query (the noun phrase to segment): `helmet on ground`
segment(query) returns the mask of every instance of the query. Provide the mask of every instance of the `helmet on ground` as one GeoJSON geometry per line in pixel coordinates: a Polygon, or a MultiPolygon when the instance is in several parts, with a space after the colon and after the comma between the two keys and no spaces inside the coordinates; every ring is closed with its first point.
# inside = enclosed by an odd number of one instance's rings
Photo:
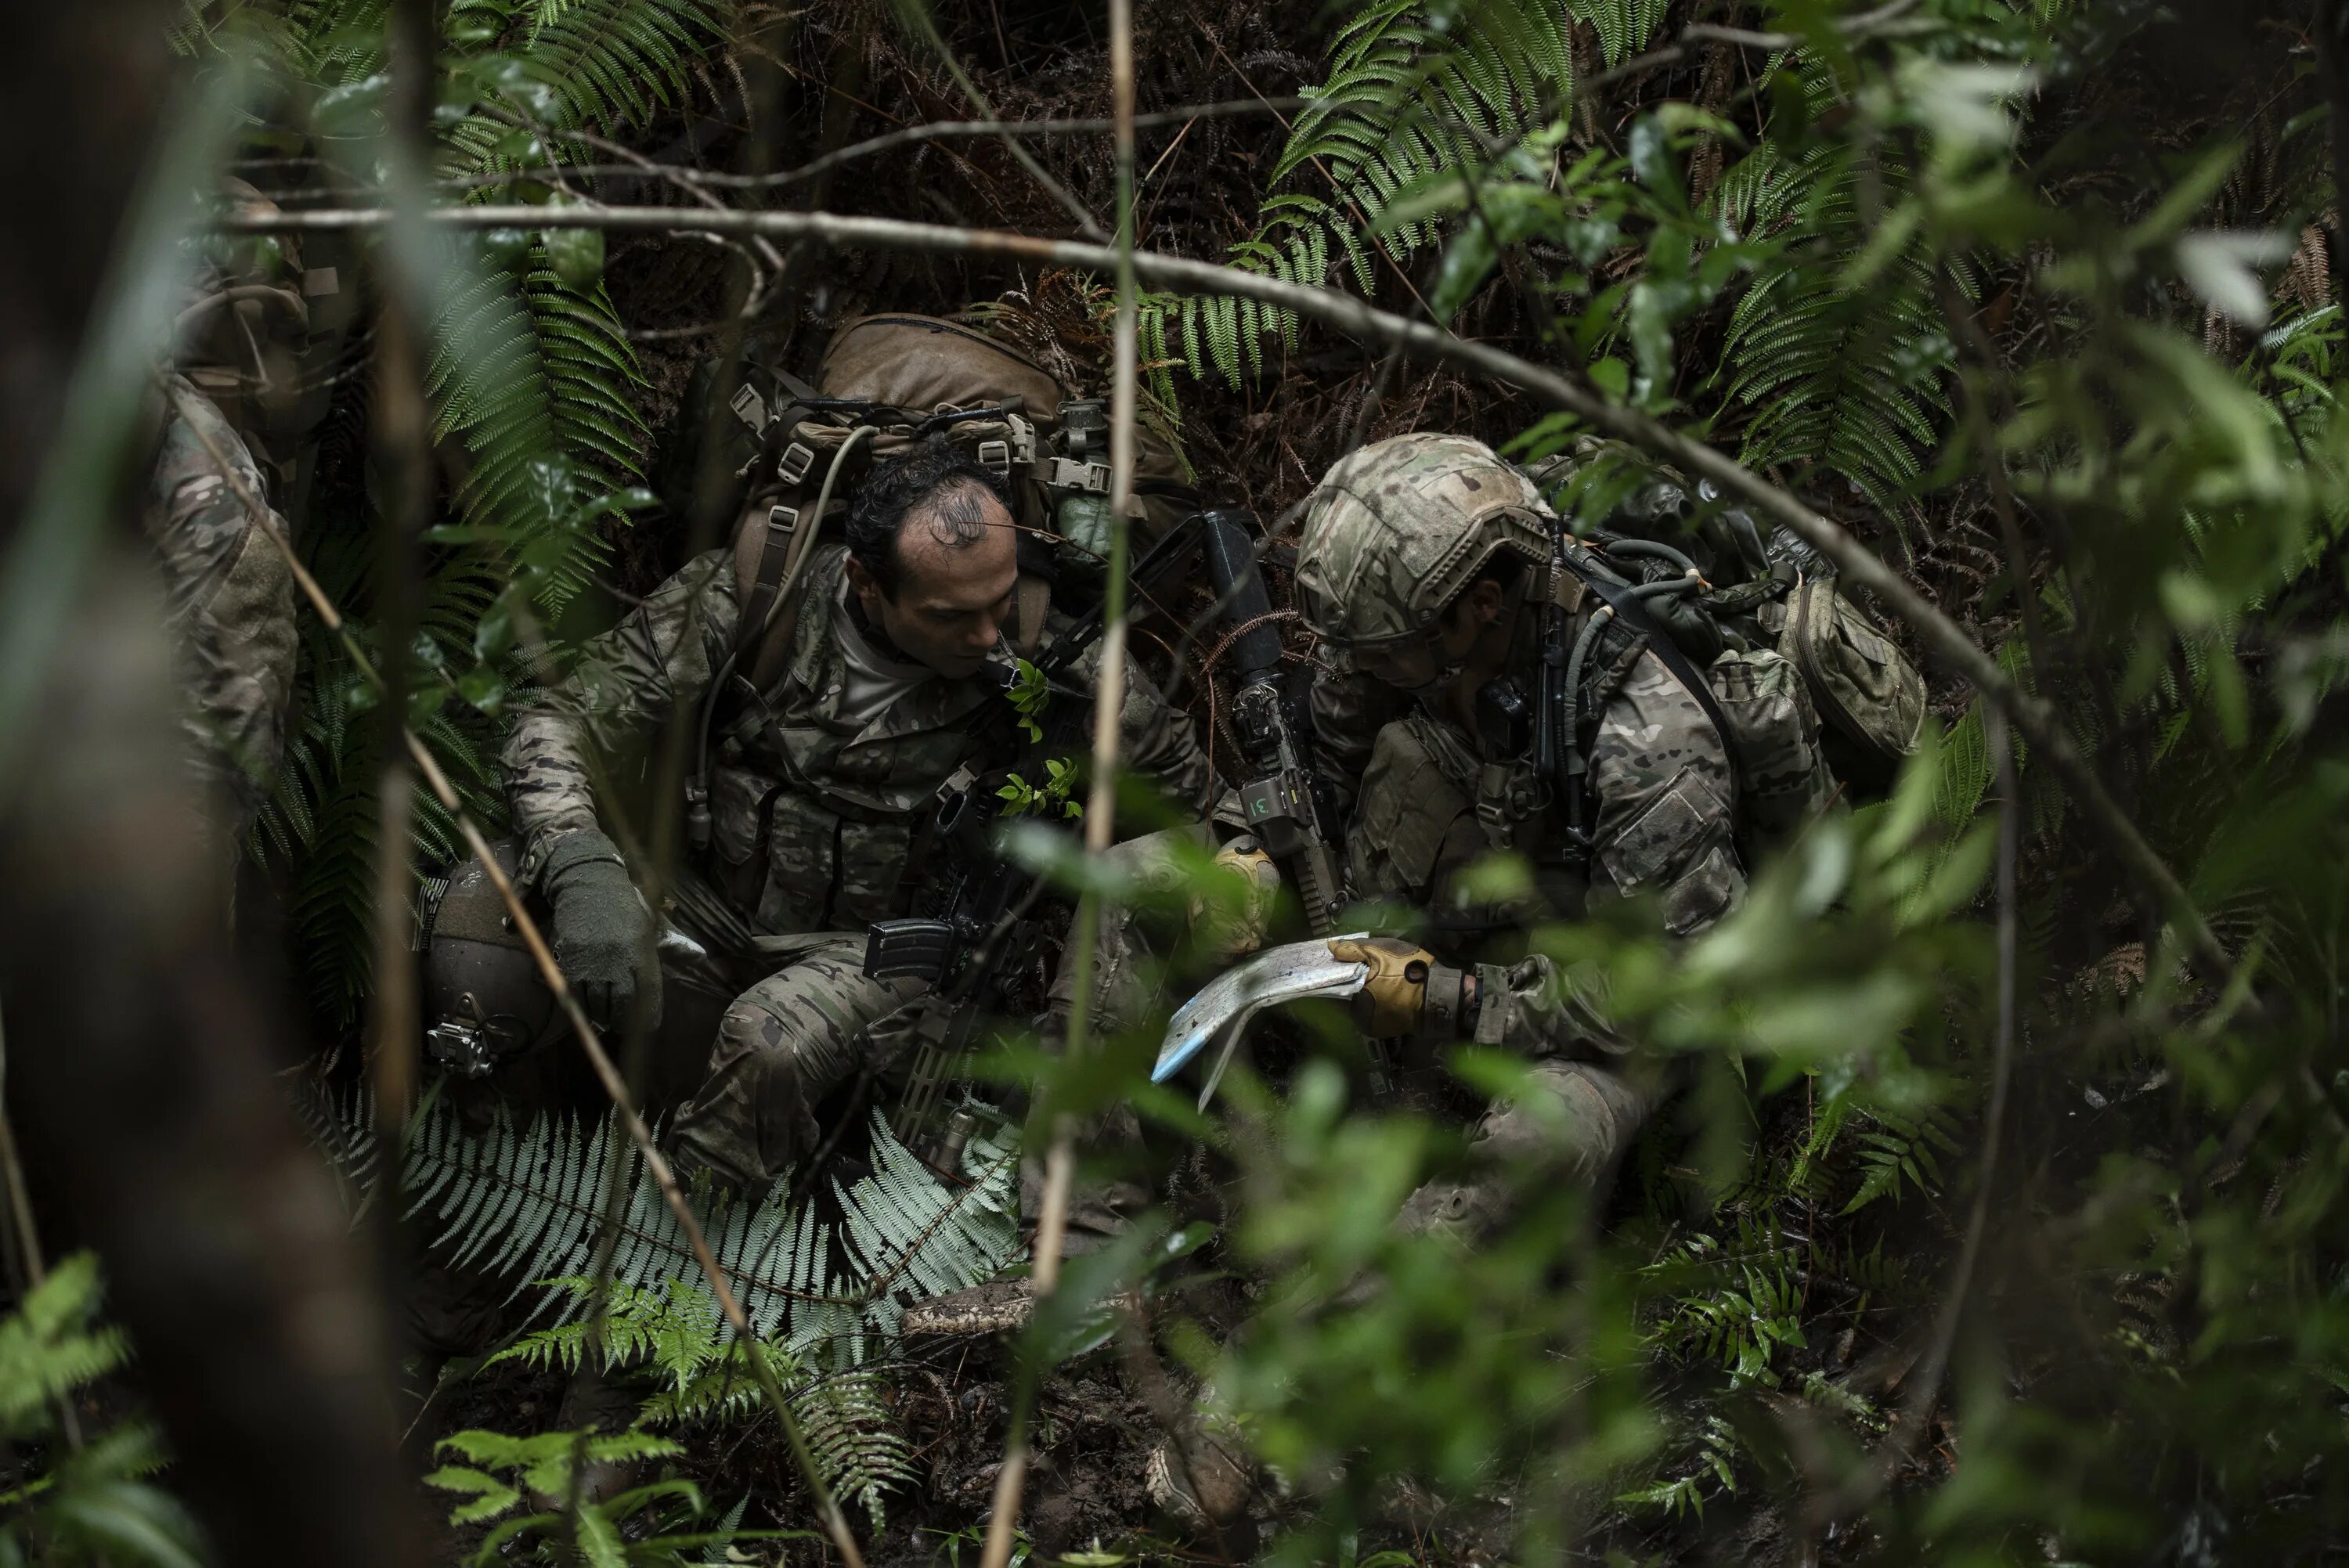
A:
{"type": "MultiPolygon", "coordinates": [[[[503,900],[482,861],[476,857],[458,868],[429,913],[429,934],[422,965],[427,1025],[424,1035],[426,1052],[432,1063],[460,1078],[481,1078],[557,1034],[564,1021],[556,999],[542,980],[534,960],[509,919],[503,900]]],[[[502,841],[492,847],[499,865],[510,881],[516,873],[512,845],[502,841]]]]}
{"type": "Polygon", "coordinates": [[[1531,482],[1484,444],[1464,437],[1412,433],[1369,445],[1340,459],[1309,499],[1296,568],[1296,602],[1309,628],[1330,641],[1358,649],[1422,634],[1495,557],[1506,553],[1537,566],[1550,561],[1549,520],[1531,482]]]}

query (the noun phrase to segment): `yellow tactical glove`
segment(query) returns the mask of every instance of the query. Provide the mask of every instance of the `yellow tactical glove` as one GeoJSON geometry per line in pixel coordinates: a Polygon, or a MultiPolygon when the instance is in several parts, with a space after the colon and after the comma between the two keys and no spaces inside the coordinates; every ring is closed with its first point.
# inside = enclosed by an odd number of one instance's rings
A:
{"type": "Polygon", "coordinates": [[[1216,887],[1190,900],[1189,920],[1202,953],[1213,962],[1225,963],[1259,950],[1267,934],[1280,883],[1279,871],[1270,855],[1249,840],[1240,839],[1221,848],[1213,864],[1229,876],[1216,878],[1216,887]]]}
{"type": "Polygon", "coordinates": [[[1463,973],[1441,965],[1428,950],[1393,936],[1331,940],[1329,950],[1338,961],[1365,963],[1370,970],[1361,991],[1353,997],[1351,1006],[1358,1026],[1373,1038],[1424,1035],[1450,1039],[1459,1034],[1463,973]]]}

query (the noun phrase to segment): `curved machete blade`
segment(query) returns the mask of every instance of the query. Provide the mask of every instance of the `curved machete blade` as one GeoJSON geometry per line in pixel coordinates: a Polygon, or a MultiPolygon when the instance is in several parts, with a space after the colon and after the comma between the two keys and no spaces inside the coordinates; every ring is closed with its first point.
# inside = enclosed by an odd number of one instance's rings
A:
{"type": "Polygon", "coordinates": [[[1316,939],[1268,949],[1224,973],[1179,1007],[1173,1016],[1152,1076],[1153,1083],[1161,1083],[1180,1070],[1220,1035],[1236,1040],[1239,1030],[1253,1015],[1267,1007],[1307,997],[1348,997],[1359,993],[1368,975],[1366,964],[1335,959],[1330,952],[1330,941],[1358,939],[1361,933],[1328,939],[1316,939]]]}

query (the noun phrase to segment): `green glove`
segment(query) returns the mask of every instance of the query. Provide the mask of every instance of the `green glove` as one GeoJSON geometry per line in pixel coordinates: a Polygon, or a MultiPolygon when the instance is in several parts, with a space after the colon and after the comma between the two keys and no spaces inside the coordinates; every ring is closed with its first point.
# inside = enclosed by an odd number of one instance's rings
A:
{"type": "Polygon", "coordinates": [[[661,1012],[661,983],[653,919],[611,840],[600,831],[579,830],[562,835],[551,845],[542,874],[542,885],[553,903],[554,954],[565,977],[590,1015],[605,1026],[656,1026],[661,1012]]]}

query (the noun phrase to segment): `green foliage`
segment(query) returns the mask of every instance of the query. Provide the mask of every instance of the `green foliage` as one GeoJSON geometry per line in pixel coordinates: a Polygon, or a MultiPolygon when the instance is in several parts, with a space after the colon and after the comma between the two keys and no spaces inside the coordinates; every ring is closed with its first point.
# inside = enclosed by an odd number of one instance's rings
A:
{"type": "Polygon", "coordinates": [[[1930,1198],[1943,1183],[1939,1155],[1961,1152],[1950,1117],[1937,1108],[1928,1108],[1913,1118],[1887,1109],[1877,1110],[1869,1119],[1874,1124],[1857,1132],[1863,1172],[1861,1182],[1843,1212],[1848,1213],[1883,1198],[1899,1199],[1905,1187],[1930,1198]]]}
{"type": "Polygon", "coordinates": [[[1623,1492],[1615,1498],[1616,1503],[1658,1509],[1671,1516],[1685,1511],[1702,1517],[1706,1488],[1716,1482],[1723,1492],[1733,1495],[1737,1490],[1734,1465],[1740,1451],[1734,1429],[1719,1416],[1706,1416],[1699,1422],[1692,1441],[1695,1466],[1683,1473],[1623,1492]]]}
{"type": "Polygon", "coordinates": [[[130,1355],[121,1331],[96,1323],[100,1282],[96,1258],[86,1252],[66,1258],[0,1322],[0,1435],[13,1449],[11,1471],[0,1485],[0,1564],[45,1563],[66,1567],[198,1568],[204,1556],[195,1524],[177,1501],[149,1480],[165,1463],[156,1430],[140,1419],[119,1422],[75,1447],[63,1444],[57,1414],[59,1404],[78,1400],[90,1386],[121,1370],[130,1355]]]}
{"type": "MultiPolygon", "coordinates": [[[[481,820],[495,824],[503,804],[489,758],[506,692],[525,676],[515,648],[581,593],[610,557],[605,529],[651,502],[640,483],[650,437],[636,407],[643,374],[601,283],[601,234],[553,230],[484,235],[480,244],[417,242],[408,263],[421,272],[430,332],[425,378],[435,440],[457,456],[449,519],[429,531],[412,721],[481,820]]],[[[466,0],[438,12],[441,76],[434,170],[479,199],[559,201],[557,169],[591,150],[568,131],[615,135],[686,100],[731,10],[709,0],[466,0]]],[[[293,883],[291,935],[320,1021],[337,1031],[354,1026],[371,982],[378,726],[366,720],[356,673],[332,638],[305,634],[297,725],[274,791],[251,841],[255,857],[285,862],[293,883]]],[[[384,94],[385,0],[316,0],[215,11],[191,0],[171,36],[175,49],[202,60],[233,51],[278,81],[333,161],[363,185],[374,182],[384,94]]],[[[307,519],[302,545],[314,571],[355,624],[374,598],[373,515],[307,519]]],[[[453,824],[431,799],[419,798],[415,841],[424,872],[457,859],[453,824]]]]}
{"type": "MultiPolygon", "coordinates": [[[[1340,23],[1330,46],[1327,75],[1296,120],[1275,169],[1257,233],[1233,246],[1227,263],[1291,283],[1318,285],[1340,278],[1366,292],[1373,286],[1380,253],[1396,265],[1438,241],[1431,220],[1395,210],[1399,196],[1475,170],[1483,140],[1506,140],[1566,111],[1574,65],[1568,40],[1578,17],[1594,21],[1611,58],[1645,42],[1661,20],[1661,0],[1376,0],[1340,23]]],[[[1197,377],[1217,373],[1233,385],[1264,366],[1263,339],[1278,332],[1284,346],[1294,346],[1297,322],[1291,314],[1231,297],[1180,298],[1153,294],[1142,300],[1140,346],[1160,400],[1172,407],[1175,390],[1164,366],[1185,363],[1197,377]]]]}
{"type": "Polygon", "coordinates": [[[469,1462],[445,1465],[423,1477],[425,1484],[467,1498],[450,1511],[452,1525],[497,1522],[468,1562],[480,1568],[512,1562],[585,1563],[595,1568],[674,1568],[739,1542],[804,1537],[805,1532],[742,1531],[740,1506],[714,1528],[701,1529],[710,1511],[693,1482],[671,1477],[632,1487],[603,1500],[570,1496],[578,1467],[634,1465],[681,1454],[677,1442],[636,1429],[617,1433],[554,1431],[518,1437],[475,1429],[442,1439],[436,1451],[469,1462]]]}
{"type": "MultiPolygon", "coordinates": [[[[989,1280],[1019,1255],[1017,1130],[1006,1126],[970,1139],[957,1185],[940,1180],[874,1116],[868,1173],[847,1184],[833,1180],[827,1201],[840,1217],[830,1221],[786,1179],[761,1201],[711,1197],[701,1205],[700,1223],[756,1335],[812,1368],[845,1371],[872,1358],[891,1341],[906,1304],[989,1280]]],[[[631,1166],[612,1279],[623,1301],[700,1275],[681,1227],[650,1173],[637,1169],[633,1147],[613,1138],[609,1116],[592,1127],[568,1116],[543,1115],[521,1128],[503,1119],[478,1137],[436,1099],[411,1123],[401,1181],[407,1216],[451,1264],[538,1284],[539,1313],[568,1325],[586,1312],[586,1302],[570,1286],[590,1265],[614,1157],[631,1166]]],[[[376,1145],[367,1097],[357,1095],[336,1117],[336,1160],[363,1182],[373,1181],[376,1145]]],[[[566,1341],[555,1340],[540,1354],[555,1355],[566,1341]]],[[[688,1321],[674,1316],[663,1320],[674,1331],[688,1321]]]]}
{"type": "Polygon", "coordinates": [[[1698,1232],[1684,1238],[1670,1255],[1647,1270],[1651,1276],[1706,1276],[1706,1287],[1682,1292],[1651,1334],[1656,1344],[1717,1361],[1737,1381],[1776,1382],[1770,1367],[1777,1349],[1807,1347],[1801,1327],[1801,1291],[1795,1275],[1798,1256],[1764,1221],[1740,1212],[1737,1230],[1727,1243],[1698,1232]]]}
{"type": "MultiPolygon", "coordinates": [[[[1921,478],[1951,416],[1944,388],[1954,354],[1937,294],[1930,245],[1919,234],[1888,246],[1868,208],[1905,183],[1905,171],[1854,144],[1825,141],[1791,152],[1764,141],[1723,177],[1716,202],[1723,220],[1746,242],[1773,242],[1772,253],[1732,310],[1720,381],[1726,404],[1745,418],[1742,460],[1755,468],[1837,476],[1857,487],[1878,510],[1895,513],[1921,478]],[[1864,287],[1853,287],[1852,272],[1863,264],[1873,273],[1864,287]]],[[[1837,88],[1815,70],[1804,88],[1821,109],[1830,106],[1837,88]]],[[[1961,257],[1949,287],[1962,301],[1971,297],[1961,257]]]]}
{"type": "Polygon", "coordinates": [[[1072,819],[1081,816],[1081,807],[1071,796],[1077,776],[1074,764],[1066,758],[1045,758],[1046,779],[1041,786],[1030,784],[1019,772],[1011,772],[995,793],[1008,804],[1009,814],[1016,816],[1056,816],[1072,819]]]}
{"type": "MultiPolygon", "coordinates": [[[[745,1350],[699,1280],[672,1277],[655,1288],[614,1286],[607,1296],[602,1330],[605,1369],[643,1368],[653,1383],[639,1422],[653,1428],[727,1424],[754,1418],[764,1408],[761,1388],[745,1362],[745,1350]]],[[[871,1367],[815,1375],[779,1344],[755,1340],[755,1350],[773,1372],[829,1490],[862,1501],[876,1531],[885,1528],[885,1491],[915,1478],[910,1448],[887,1400],[884,1375],[871,1367]]],[[[585,1358],[593,1326],[585,1316],[526,1335],[492,1357],[574,1373],[585,1358]]],[[[595,1302],[595,1281],[574,1278],[549,1283],[571,1292],[583,1313],[595,1302]]]]}
{"type": "Polygon", "coordinates": [[[1039,667],[1022,657],[1016,661],[1014,681],[1006,695],[1017,716],[1017,723],[1022,734],[1031,742],[1040,742],[1043,738],[1041,720],[1049,709],[1052,695],[1049,681],[1039,667]]]}

